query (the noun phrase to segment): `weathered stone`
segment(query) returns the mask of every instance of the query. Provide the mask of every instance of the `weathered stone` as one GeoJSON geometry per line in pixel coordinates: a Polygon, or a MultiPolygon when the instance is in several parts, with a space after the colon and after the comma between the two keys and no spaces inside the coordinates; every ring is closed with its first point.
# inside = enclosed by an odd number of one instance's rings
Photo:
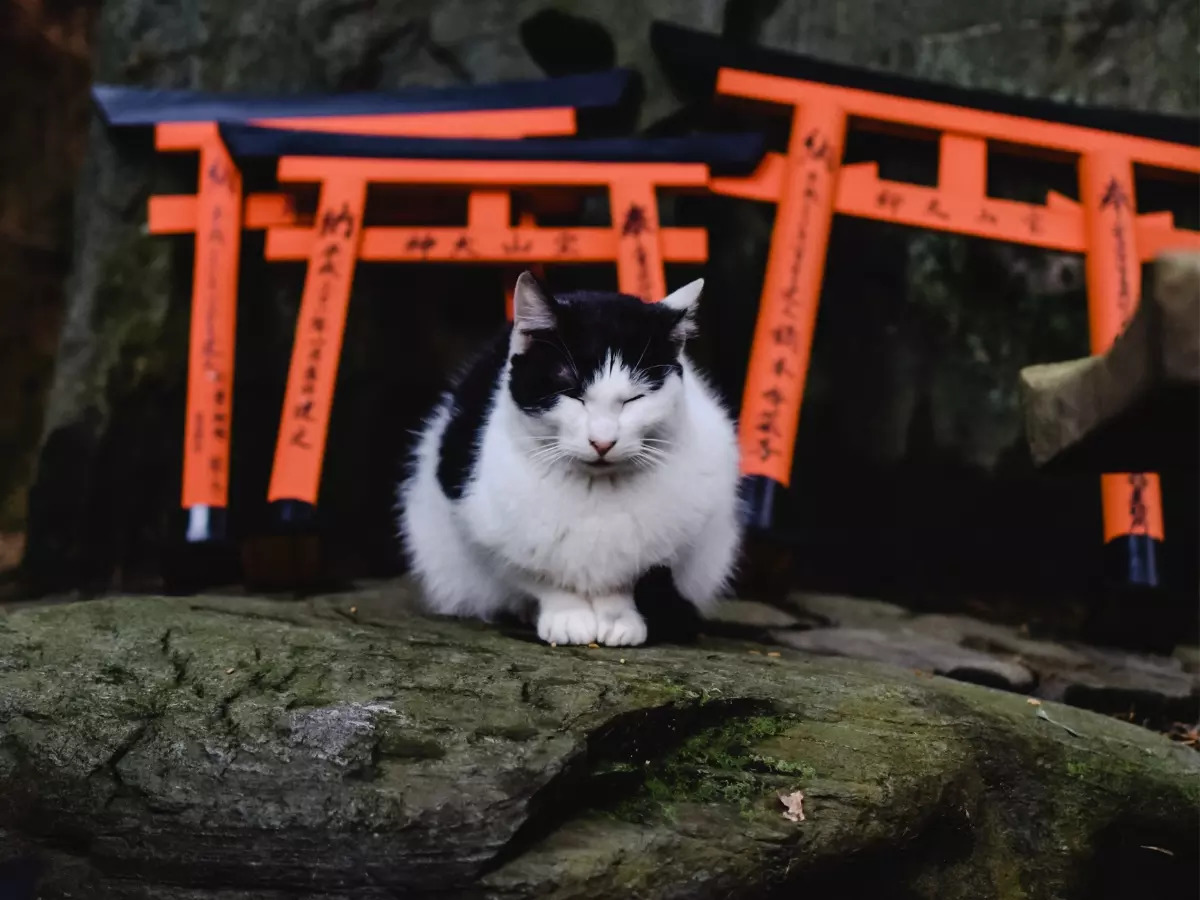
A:
{"type": "MultiPolygon", "coordinates": [[[[26,0],[0,8],[0,52],[7,63],[0,75],[0,107],[3,111],[3,147],[0,151],[0,544],[24,530],[27,513],[27,496],[38,449],[46,394],[50,385],[64,304],[63,281],[69,262],[71,198],[84,149],[88,115],[89,43],[97,5],[86,0],[26,0]]],[[[4,549],[0,547],[0,572],[8,567],[4,549]]]]}
{"type": "Polygon", "coordinates": [[[1200,253],[1175,253],[1155,261],[1151,286],[1124,330],[1105,354],[1060,363],[1027,367],[1021,374],[1027,437],[1034,463],[1100,472],[1134,472],[1197,468],[1200,464],[1200,429],[1195,412],[1200,408],[1200,253]]]}
{"type": "Polygon", "coordinates": [[[1182,663],[1184,670],[1190,673],[1200,673],[1200,647],[1194,646],[1181,645],[1175,648],[1173,656],[1182,663]]]}
{"type": "Polygon", "coordinates": [[[811,653],[882,662],[894,666],[937,674],[960,680],[1018,691],[1028,691],[1036,683],[1033,674],[1025,667],[1014,662],[968,649],[951,642],[934,638],[904,629],[885,631],[867,628],[827,628],[801,632],[777,631],[772,634],[779,643],[811,653]]]}
{"type": "Polygon", "coordinates": [[[1042,667],[1038,695],[1096,711],[1112,714],[1124,714],[1131,711],[1140,719],[1148,718],[1160,721],[1200,722],[1200,675],[1186,672],[1180,659],[1142,655],[1116,650],[1075,645],[1073,649],[1086,658],[1086,665],[1070,668],[1042,667]]]}
{"type": "Polygon", "coordinates": [[[805,616],[815,617],[826,625],[853,628],[895,627],[912,617],[912,613],[901,606],[883,601],[836,595],[794,591],[787,595],[784,601],[787,607],[805,616]]]}
{"type": "Polygon", "coordinates": [[[974,650],[1014,660],[1039,672],[1052,668],[1066,669],[1085,666],[1089,663],[1086,655],[1062,644],[1051,641],[1029,639],[1011,627],[983,621],[966,616],[948,615],[923,615],[915,618],[904,626],[912,630],[974,650]]]}
{"type": "Polygon", "coordinates": [[[107,900],[325,900],[444,896],[484,898],[745,898],[874,894],[973,900],[983,897],[1116,897],[1138,882],[1184,897],[1197,892],[1200,755],[1126,723],[1047,703],[1045,719],[1022,698],[970,685],[847,661],[748,655],[743,644],[711,641],[696,648],[550,648],[519,632],[412,616],[380,589],[290,603],[249,597],[125,598],[26,609],[0,620],[0,874],[21,873],[12,860],[33,860],[42,868],[38,897],[107,900]],[[805,821],[788,821],[778,796],[803,790],[805,821]]]}
{"type": "Polygon", "coordinates": [[[811,624],[780,608],[756,601],[748,600],[727,600],[720,603],[707,618],[710,624],[729,626],[755,631],[774,628],[791,628],[802,625],[811,624]]]}

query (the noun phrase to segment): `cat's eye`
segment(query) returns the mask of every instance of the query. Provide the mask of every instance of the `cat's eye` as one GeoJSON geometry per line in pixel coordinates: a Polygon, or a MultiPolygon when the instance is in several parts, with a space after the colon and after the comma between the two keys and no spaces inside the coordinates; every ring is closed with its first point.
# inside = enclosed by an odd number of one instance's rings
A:
{"type": "Polygon", "coordinates": [[[644,398],[645,394],[640,394],[633,397],[627,399],[623,401],[623,405],[626,405],[640,399],[644,398]]]}

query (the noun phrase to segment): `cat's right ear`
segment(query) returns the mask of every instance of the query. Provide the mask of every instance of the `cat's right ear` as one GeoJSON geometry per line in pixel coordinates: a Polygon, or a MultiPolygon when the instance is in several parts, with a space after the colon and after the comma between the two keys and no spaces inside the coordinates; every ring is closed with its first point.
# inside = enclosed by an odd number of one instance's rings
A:
{"type": "Polygon", "coordinates": [[[510,346],[510,355],[515,355],[525,352],[531,342],[534,333],[555,330],[557,326],[554,300],[551,294],[530,271],[526,270],[518,278],[514,289],[513,304],[514,324],[510,346]]]}

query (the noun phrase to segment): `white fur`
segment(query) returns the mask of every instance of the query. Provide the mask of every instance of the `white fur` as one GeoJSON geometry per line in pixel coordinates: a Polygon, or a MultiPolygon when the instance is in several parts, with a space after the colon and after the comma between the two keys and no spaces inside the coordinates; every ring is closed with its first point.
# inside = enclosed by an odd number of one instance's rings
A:
{"type": "MultiPolygon", "coordinates": [[[[416,450],[412,474],[401,488],[401,530],[412,566],[433,612],[489,618],[531,596],[538,601],[538,634],[544,641],[565,644],[637,645],[646,641],[646,627],[633,602],[633,585],[652,565],[668,565],[681,594],[702,610],[720,595],[732,574],[741,538],[737,511],[738,453],[734,425],[709,386],[684,356],[682,377],[672,374],[657,391],[645,390],[629,373],[633,360],[613,359],[578,401],[564,396],[540,419],[524,415],[508,394],[506,369],[486,417],[476,469],[460,500],[447,499],[437,480],[439,445],[450,412],[444,402],[424,428],[416,450]],[[616,441],[604,458],[613,465],[598,467],[596,445],[616,441]]],[[[512,351],[521,351],[522,324],[543,315],[535,303],[522,300],[519,285],[512,351]]],[[[701,289],[695,282],[667,299],[678,308],[693,309],[701,289]]]]}

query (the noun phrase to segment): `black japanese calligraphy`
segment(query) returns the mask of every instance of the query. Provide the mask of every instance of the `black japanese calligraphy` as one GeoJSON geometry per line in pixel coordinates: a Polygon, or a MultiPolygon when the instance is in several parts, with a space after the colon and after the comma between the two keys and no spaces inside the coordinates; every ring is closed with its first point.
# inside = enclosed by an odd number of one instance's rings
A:
{"type": "Polygon", "coordinates": [[[313,414],[314,401],[311,399],[306,399],[294,407],[293,412],[293,419],[311,423],[315,421],[313,414]]]}
{"type": "Polygon", "coordinates": [[[781,456],[782,452],[772,446],[771,438],[763,437],[758,442],[758,454],[760,461],[765,463],[773,456],[781,456]]]}
{"type": "Polygon", "coordinates": [[[1110,179],[1100,200],[1100,209],[1111,207],[1117,211],[1131,206],[1131,200],[1115,176],[1110,179]]]}
{"type": "Polygon", "coordinates": [[[776,385],[771,387],[760,395],[773,406],[778,407],[785,402],[786,397],[776,385]]]}
{"type": "Polygon", "coordinates": [[[772,339],[776,345],[794,350],[798,348],[798,334],[793,325],[786,324],[773,329],[771,333],[772,339]]]}
{"type": "Polygon", "coordinates": [[[985,208],[980,210],[976,220],[977,223],[991,225],[997,224],[997,217],[985,208]]]}
{"type": "Polygon", "coordinates": [[[411,252],[419,252],[423,260],[428,258],[429,252],[437,245],[437,240],[431,235],[427,233],[411,237],[405,247],[406,251],[411,252]]]}
{"type": "Polygon", "coordinates": [[[474,249],[469,235],[463,234],[458,237],[451,251],[452,257],[475,257],[477,254],[474,249]]]}
{"type": "Polygon", "coordinates": [[[880,208],[886,208],[894,215],[904,203],[904,197],[896,191],[885,188],[876,196],[876,206],[880,208]]]}
{"type": "Polygon", "coordinates": [[[1129,510],[1131,522],[1131,534],[1148,534],[1148,509],[1145,498],[1145,491],[1149,484],[1148,480],[1144,474],[1137,473],[1129,475],[1128,480],[1130,487],[1129,510]]]}
{"type": "Polygon", "coordinates": [[[1113,259],[1117,272],[1118,295],[1117,300],[1123,329],[1133,314],[1133,299],[1129,276],[1129,250],[1123,210],[1132,209],[1132,202],[1116,177],[1111,177],[1099,202],[1101,210],[1112,208],[1115,220],[1111,232],[1114,240],[1113,251],[1113,259]]]}
{"type": "Polygon", "coordinates": [[[233,181],[233,173],[229,164],[222,160],[214,160],[209,166],[206,174],[209,181],[214,185],[220,187],[225,187],[230,185],[233,181]]]}
{"type": "Polygon", "coordinates": [[[638,204],[631,204],[628,208],[623,219],[621,230],[621,237],[631,236],[638,237],[652,230],[645,208],[638,204]]]}
{"type": "Polygon", "coordinates": [[[1042,213],[1037,207],[1031,207],[1022,221],[1027,225],[1030,234],[1035,235],[1041,232],[1042,221],[1041,217],[1042,213]]]}
{"type": "Polygon", "coordinates": [[[805,136],[804,146],[810,159],[821,162],[831,173],[836,168],[837,164],[832,147],[829,142],[818,129],[813,129],[805,136]]]}
{"type": "Polygon", "coordinates": [[[565,230],[558,233],[555,243],[555,251],[558,256],[571,256],[576,254],[576,248],[577,240],[576,236],[568,231],[565,230]]]}
{"type": "Polygon", "coordinates": [[[343,202],[340,209],[336,213],[330,209],[326,209],[321,217],[318,236],[323,237],[336,233],[340,230],[343,237],[349,239],[353,234],[355,223],[347,202],[343,202]]]}
{"type": "Polygon", "coordinates": [[[526,239],[523,243],[518,232],[512,230],[509,240],[502,244],[501,249],[505,254],[510,255],[529,252],[532,249],[533,243],[531,239],[526,239]]]}
{"type": "Polygon", "coordinates": [[[942,221],[946,221],[951,218],[950,214],[940,205],[940,198],[935,198],[931,199],[927,207],[926,212],[942,221]]]}
{"type": "Polygon", "coordinates": [[[307,429],[303,426],[299,426],[292,434],[290,440],[290,444],[304,450],[312,450],[314,446],[310,443],[307,429]]]}
{"type": "Polygon", "coordinates": [[[786,359],[781,357],[775,360],[772,366],[773,373],[778,377],[784,377],[790,379],[795,379],[794,373],[788,368],[786,359]]]}
{"type": "Polygon", "coordinates": [[[340,251],[340,247],[336,244],[330,243],[322,249],[321,254],[323,261],[318,270],[318,274],[336,277],[338,273],[335,260],[340,251]]]}

